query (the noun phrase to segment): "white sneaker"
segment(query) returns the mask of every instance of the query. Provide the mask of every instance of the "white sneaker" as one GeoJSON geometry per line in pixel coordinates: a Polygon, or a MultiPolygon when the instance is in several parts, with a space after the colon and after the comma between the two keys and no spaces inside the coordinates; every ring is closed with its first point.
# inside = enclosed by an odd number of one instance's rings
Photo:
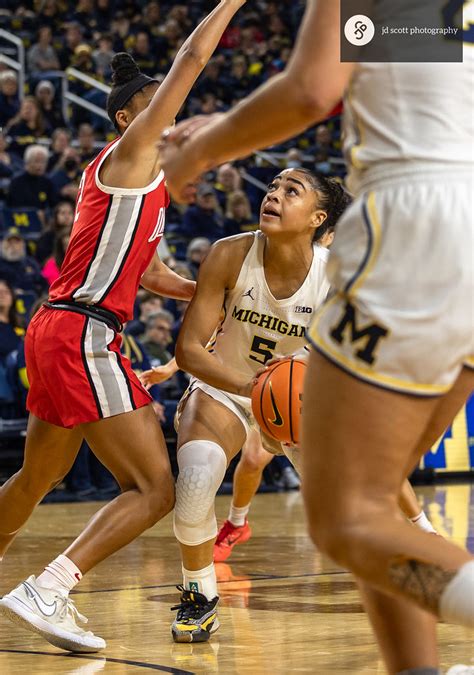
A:
{"type": "Polygon", "coordinates": [[[452,666],[447,672],[446,675],[474,675],[474,666],[471,666],[460,664],[452,666]]]}
{"type": "Polygon", "coordinates": [[[34,575],[29,578],[0,600],[0,613],[12,621],[29,630],[37,632],[50,643],[55,646],[68,651],[89,653],[101,650],[106,647],[106,642],[89,631],[85,631],[77,625],[76,619],[87,624],[87,618],[80,614],[71,599],[57,591],[39,586],[34,575]]]}

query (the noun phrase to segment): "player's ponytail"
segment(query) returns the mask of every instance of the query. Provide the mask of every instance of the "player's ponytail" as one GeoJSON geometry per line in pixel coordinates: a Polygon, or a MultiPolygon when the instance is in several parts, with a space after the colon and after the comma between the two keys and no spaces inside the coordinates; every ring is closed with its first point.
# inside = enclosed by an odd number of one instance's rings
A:
{"type": "Polygon", "coordinates": [[[316,174],[305,168],[298,168],[297,171],[303,173],[307,178],[313,189],[319,193],[318,208],[325,210],[327,213],[327,217],[323,223],[315,230],[314,241],[319,240],[322,236],[328,232],[333,232],[340,217],[352,200],[339,181],[316,174]]]}
{"type": "Polygon", "coordinates": [[[121,52],[114,55],[111,63],[112,73],[112,89],[108,97],[107,104],[107,114],[117,130],[120,131],[116,119],[116,114],[119,110],[124,109],[136,93],[148,85],[158,81],[142,73],[131,55],[125,52],[121,52]]]}

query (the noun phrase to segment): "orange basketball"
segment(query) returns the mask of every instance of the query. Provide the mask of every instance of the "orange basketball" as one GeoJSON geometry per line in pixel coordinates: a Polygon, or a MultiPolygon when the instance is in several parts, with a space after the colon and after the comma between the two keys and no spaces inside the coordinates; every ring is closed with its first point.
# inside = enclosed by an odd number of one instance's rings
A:
{"type": "Polygon", "coordinates": [[[276,363],[258,377],[257,383],[252,390],[252,410],[255,418],[264,433],[280,442],[297,445],[300,437],[300,424],[303,388],[306,366],[304,362],[290,357],[276,363]]]}

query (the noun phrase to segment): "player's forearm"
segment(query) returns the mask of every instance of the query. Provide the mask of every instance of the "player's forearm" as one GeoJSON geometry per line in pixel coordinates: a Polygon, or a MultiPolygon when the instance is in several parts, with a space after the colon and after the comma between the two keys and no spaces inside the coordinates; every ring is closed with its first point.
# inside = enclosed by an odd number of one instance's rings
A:
{"type": "Polygon", "coordinates": [[[176,361],[179,368],[213,387],[235,394],[241,395],[248,384],[248,379],[237,371],[222,364],[217,358],[210,353],[201,345],[195,344],[187,344],[182,340],[178,339],[175,355],[176,361]]]}
{"type": "Polygon", "coordinates": [[[196,286],[196,282],[184,278],[174,272],[170,269],[166,267],[164,271],[160,268],[160,272],[149,272],[142,278],[141,285],[148,290],[154,293],[170,298],[189,301],[193,296],[196,286]]]}
{"type": "Polygon", "coordinates": [[[229,23],[239,8],[245,4],[245,0],[222,0],[216,8],[203,20],[200,23],[184,43],[178,53],[177,58],[181,57],[185,55],[194,59],[194,60],[202,70],[212,55],[229,23]]]}
{"type": "Polygon", "coordinates": [[[200,172],[229,160],[248,155],[257,149],[267,147],[302,132],[310,125],[326,117],[333,106],[330,102],[320,101],[303,80],[294,79],[290,73],[283,73],[276,76],[228,113],[219,117],[197,131],[193,137],[183,146],[183,150],[198,164],[200,172]]]}

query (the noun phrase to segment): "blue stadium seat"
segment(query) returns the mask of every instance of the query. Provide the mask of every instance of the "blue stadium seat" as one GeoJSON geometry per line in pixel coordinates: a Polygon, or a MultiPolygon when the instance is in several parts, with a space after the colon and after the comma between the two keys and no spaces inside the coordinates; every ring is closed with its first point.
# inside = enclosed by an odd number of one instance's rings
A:
{"type": "Polygon", "coordinates": [[[21,232],[25,239],[34,239],[38,238],[42,231],[43,225],[37,210],[33,208],[6,208],[4,211],[4,225],[5,229],[12,227],[17,227],[21,232]]]}

